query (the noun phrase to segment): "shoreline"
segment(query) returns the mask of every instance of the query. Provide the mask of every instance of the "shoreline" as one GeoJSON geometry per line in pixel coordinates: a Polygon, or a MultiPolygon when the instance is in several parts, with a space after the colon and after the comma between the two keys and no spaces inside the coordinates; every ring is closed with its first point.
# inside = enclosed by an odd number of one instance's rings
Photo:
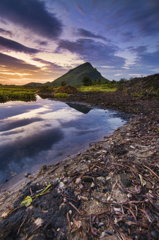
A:
{"type": "MultiPolygon", "coordinates": [[[[159,128],[159,121],[158,108],[153,112],[155,105],[151,110],[152,102],[146,103],[143,108],[144,112],[132,117],[129,121],[122,126],[116,129],[112,135],[105,137],[102,141],[94,143],[87,149],[72,156],[60,162],[47,166],[42,166],[40,171],[18,187],[18,184],[8,191],[1,194],[0,211],[0,239],[6,239],[11,235],[15,239],[26,239],[30,240],[37,239],[55,239],[86,239],[89,235],[89,239],[109,239],[113,240],[125,237],[132,239],[136,236],[146,236],[151,235],[152,239],[156,239],[153,235],[159,236],[158,226],[159,214],[159,195],[158,191],[159,175],[159,162],[158,158],[159,142],[158,132],[159,128]],[[40,189],[44,189],[51,183],[51,188],[46,194],[33,199],[32,203],[28,208],[20,205],[26,196],[34,194],[40,189]],[[153,212],[154,207],[156,212],[153,212]]],[[[101,104],[99,99],[98,104],[101,104]]]]}
{"type": "MultiPolygon", "coordinates": [[[[43,163],[37,163],[37,164],[31,167],[30,169],[24,170],[13,177],[8,179],[4,183],[0,184],[0,194],[12,187],[12,185],[17,183],[18,182],[27,180],[27,179],[24,175],[28,174],[33,175],[37,174],[36,173],[41,167],[43,163]]],[[[82,152],[89,148],[90,141],[86,140],[88,141],[84,144],[79,145],[81,146],[75,145],[77,146],[71,149],[71,150],[66,152],[59,156],[54,158],[46,163],[44,164],[49,165],[54,164],[58,162],[58,161],[62,161],[68,158],[66,157],[68,156],[72,157],[75,155],[79,152],[82,152]]],[[[129,119],[129,115],[122,112],[123,111],[116,110],[115,115],[115,116],[120,117],[124,120],[122,121],[126,121],[129,119]]],[[[104,132],[102,137],[102,135],[100,135],[95,141],[97,142],[101,140],[103,140],[104,132]]],[[[82,103],[82,105],[90,107],[92,105],[82,103]]],[[[91,108],[99,109],[103,109],[95,106],[91,108]]],[[[72,102],[67,101],[64,103],[72,103],[72,102]]],[[[115,131],[112,129],[111,128],[109,132],[115,131]]],[[[80,103],[74,102],[73,103],[75,103],[79,104],[80,103]]],[[[109,133],[105,133],[108,136],[109,133]]],[[[110,111],[113,110],[109,108],[110,111]]],[[[57,100],[58,101],[61,99],[57,100]]],[[[107,110],[109,109],[104,109],[107,110]]]]}

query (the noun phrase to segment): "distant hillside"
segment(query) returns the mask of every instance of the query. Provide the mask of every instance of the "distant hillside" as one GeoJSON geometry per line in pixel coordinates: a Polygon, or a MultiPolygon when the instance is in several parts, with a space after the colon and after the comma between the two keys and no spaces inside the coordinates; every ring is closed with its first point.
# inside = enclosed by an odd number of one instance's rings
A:
{"type": "Polygon", "coordinates": [[[44,85],[41,83],[32,82],[27,84],[26,84],[23,86],[30,87],[36,87],[44,85]]]}
{"type": "Polygon", "coordinates": [[[119,91],[121,91],[125,93],[130,94],[135,97],[147,98],[151,98],[155,97],[159,98],[159,74],[153,74],[155,75],[150,75],[146,77],[136,78],[133,79],[125,82],[125,83],[121,88],[120,86],[119,91]]]}
{"type": "Polygon", "coordinates": [[[52,82],[50,83],[46,83],[49,85],[60,85],[62,81],[65,81],[67,85],[71,85],[78,86],[82,84],[81,81],[83,77],[84,76],[86,75],[90,77],[92,81],[96,79],[96,80],[101,79],[103,81],[104,81],[108,80],[104,78],[97,70],[98,69],[93,68],[91,64],[88,62],[85,63],[77,67],[70,70],[65,74],[58,78],[52,82]]]}

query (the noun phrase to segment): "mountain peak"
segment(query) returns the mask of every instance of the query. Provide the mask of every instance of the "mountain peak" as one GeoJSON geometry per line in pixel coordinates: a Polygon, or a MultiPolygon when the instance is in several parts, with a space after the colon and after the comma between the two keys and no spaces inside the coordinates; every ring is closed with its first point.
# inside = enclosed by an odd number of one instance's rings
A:
{"type": "Polygon", "coordinates": [[[105,78],[94,68],[93,67],[90,62],[86,62],[70,70],[65,74],[55,80],[50,84],[53,85],[60,85],[62,81],[65,81],[67,85],[72,85],[77,86],[82,85],[82,83],[81,81],[83,77],[83,76],[88,75],[93,82],[96,79],[101,79],[105,80],[105,78]]]}
{"type": "Polygon", "coordinates": [[[92,63],[86,62],[78,66],[87,66],[94,67],[90,64],[92,63]]]}

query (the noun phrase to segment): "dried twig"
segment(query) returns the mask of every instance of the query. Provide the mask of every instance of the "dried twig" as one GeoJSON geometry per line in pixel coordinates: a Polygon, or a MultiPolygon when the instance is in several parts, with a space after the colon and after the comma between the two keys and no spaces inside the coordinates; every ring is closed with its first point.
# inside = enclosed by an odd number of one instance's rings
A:
{"type": "Polygon", "coordinates": [[[92,223],[92,216],[90,214],[90,225],[91,231],[93,235],[97,236],[97,233],[95,232],[94,231],[92,223]]]}
{"type": "Polygon", "coordinates": [[[25,222],[28,216],[28,214],[27,214],[24,220],[20,226],[17,232],[17,236],[19,233],[21,228],[25,222]]]}
{"type": "Polygon", "coordinates": [[[70,202],[68,203],[81,215],[82,215],[78,209],[70,202]]]}
{"type": "Polygon", "coordinates": [[[154,175],[159,179],[159,176],[152,170],[147,166],[143,164],[144,168],[145,167],[154,175]]]}
{"type": "Polygon", "coordinates": [[[69,231],[71,231],[71,225],[69,215],[68,211],[67,213],[67,219],[68,223],[69,231]]]}

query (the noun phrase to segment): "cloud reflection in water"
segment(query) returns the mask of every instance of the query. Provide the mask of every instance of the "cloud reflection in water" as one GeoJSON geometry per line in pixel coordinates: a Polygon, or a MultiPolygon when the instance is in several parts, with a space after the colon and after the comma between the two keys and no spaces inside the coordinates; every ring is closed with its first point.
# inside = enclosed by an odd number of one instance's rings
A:
{"type": "Polygon", "coordinates": [[[37,164],[49,164],[62,154],[70,154],[79,147],[83,148],[90,142],[95,141],[112,131],[119,126],[123,124],[121,117],[113,117],[114,111],[105,111],[101,109],[92,109],[83,105],[74,104],[69,106],[65,103],[51,100],[38,97],[36,103],[32,102],[28,103],[24,102],[9,102],[1,105],[0,112],[1,110],[0,121],[0,183],[11,177],[9,176],[15,172],[18,173],[22,171],[28,171],[33,166],[37,164]]]}

